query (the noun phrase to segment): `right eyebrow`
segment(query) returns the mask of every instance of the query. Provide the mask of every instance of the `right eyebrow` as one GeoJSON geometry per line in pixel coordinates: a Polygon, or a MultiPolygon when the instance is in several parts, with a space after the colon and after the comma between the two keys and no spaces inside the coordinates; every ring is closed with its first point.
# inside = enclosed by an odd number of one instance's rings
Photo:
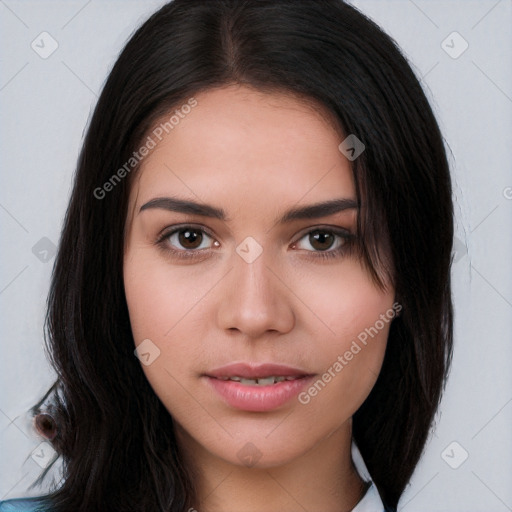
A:
{"type": "Polygon", "coordinates": [[[225,221],[227,218],[224,210],[204,203],[199,203],[189,200],[185,200],[172,197],[157,197],[142,205],[139,212],[141,212],[147,209],[157,208],[180,213],[191,214],[214,218],[225,221]]]}

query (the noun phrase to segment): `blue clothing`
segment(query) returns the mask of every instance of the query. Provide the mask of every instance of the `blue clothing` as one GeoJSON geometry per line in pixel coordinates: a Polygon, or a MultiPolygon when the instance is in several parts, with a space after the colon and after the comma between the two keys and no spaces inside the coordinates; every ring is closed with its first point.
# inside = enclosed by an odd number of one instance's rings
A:
{"type": "Polygon", "coordinates": [[[43,505],[40,498],[37,497],[33,498],[19,498],[0,501],[0,512],[51,512],[51,509],[43,505]]]}

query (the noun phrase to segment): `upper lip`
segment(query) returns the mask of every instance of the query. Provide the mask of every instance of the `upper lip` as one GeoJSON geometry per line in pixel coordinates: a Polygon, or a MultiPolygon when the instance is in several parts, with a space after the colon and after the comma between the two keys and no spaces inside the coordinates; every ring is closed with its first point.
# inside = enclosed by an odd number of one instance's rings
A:
{"type": "Polygon", "coordinates": [[[239,363],[234,363],[214,369],[205,373],[206,376],[215,378],[232,377],[236,376],[248,379],[262,378],[274,376],[295,377],[304,377],[312,374],[300,369],[285,365],[271,363],[267,364],[239,363]]]}

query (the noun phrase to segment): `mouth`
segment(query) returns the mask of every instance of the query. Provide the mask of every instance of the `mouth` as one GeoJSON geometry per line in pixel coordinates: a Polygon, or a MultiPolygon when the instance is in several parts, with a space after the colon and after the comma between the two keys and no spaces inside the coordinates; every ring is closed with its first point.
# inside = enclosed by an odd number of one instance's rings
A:
{"type": "Polygon", "coordinates": [[[242,385],[249,386],[265,386],[272,385],[276,384],[280,382],[296,380],[304,377],[301,376],[294,376],[290,377],[280,376],[258,377],[253,379],[244,378],[239,376],[230,376],[228,377],[220,377],[219,380],[228,381],[238,382],[242,385]]]}
{"type": "Polygon", "coordinates": [[[270,364],[259,365],[248,363],[236,363],[216,369],[202,375],[206,382],[226,404],[233,408],[246,411],[261,412],[268,411],[282,407],[303,390],[315,375],[298,368],[284,365],[270,364]]]}

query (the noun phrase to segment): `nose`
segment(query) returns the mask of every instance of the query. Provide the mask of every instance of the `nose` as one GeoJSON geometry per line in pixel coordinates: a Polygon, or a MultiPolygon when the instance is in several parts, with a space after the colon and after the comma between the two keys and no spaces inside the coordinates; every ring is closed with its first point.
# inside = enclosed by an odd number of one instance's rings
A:
{"type": "Polygon", "coordinates": [[[232,259],[234,266],[223,281],[220,293],[219,307],[217,315],[218,325],[222,330],[238,331],[249,338],[260,338],[273,331],[283,334],[292,330],[295,323],[295,318],[293,302],[293,294],[290,290],[291,286],[278,273],[264,252],[252,262],[248,262],[235,253],[232,259]]]}

